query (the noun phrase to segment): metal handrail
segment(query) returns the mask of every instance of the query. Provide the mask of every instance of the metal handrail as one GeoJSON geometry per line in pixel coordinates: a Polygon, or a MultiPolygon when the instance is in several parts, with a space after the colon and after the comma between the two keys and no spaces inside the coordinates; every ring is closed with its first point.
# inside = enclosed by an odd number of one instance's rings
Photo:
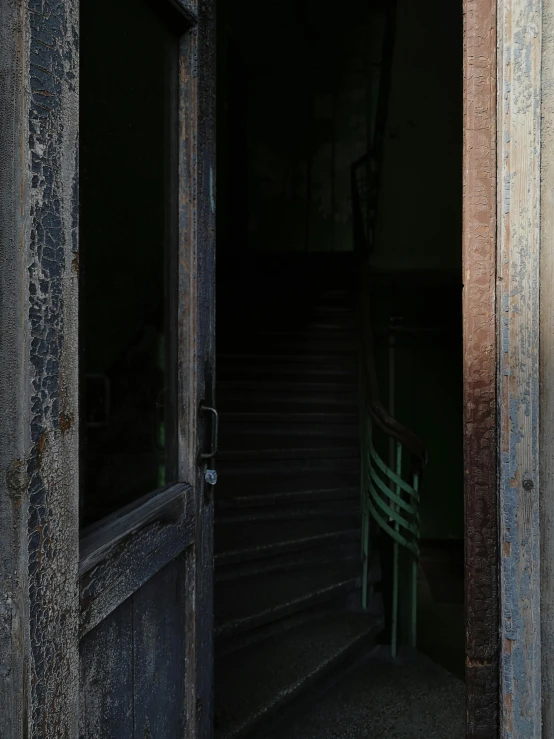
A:
{"type": "MultiPolygon", "coordinates": [[[[391,649],[394,658],[397,650],[401,560],[400,547],[406,552],[409,558],[408,584],[411,613],[409,642],[412,647],[416,645],[417,605],[417,572],[419,557],[419,509],[421,474],[426,461],[425,445],[412,430],[397,421],[381,401],[376,370],[371,318],[369,260],[374,244],[380,175],[394,45],[396,1],[392,0],[387,7],[383,42],[380,81],[376,119],[368,152],[351,165],[351,185],[355,262],[358,279],[358,302],[360,361],[359,384],[362,464],[361,485],[363,588],[362,593],[363,608],[368,606],[368,577],[371,518],[393,541],[393,579],[391,649]],[[377,444],[378,432],[384,445],[388,446],[389,462],[384,461],[377,444]]],[[[395,398],[391,391],[390,403],[395,398]]]]}
{"type": "Polygon", "coordinates": [[[368,576],[370,553],[370,524],[371,518],[393,541],[393,581],[391,635],[391,653],[395,658],[398,644],[398,623],[401,577],[401,547],[408,553],[410,560],[406,579],[410,605],[409,645],[415,647],[417,624],[417,572],[419,560],[419,511],[421,474],[426,461],[425,446],[415,433],[392,417],[380,399],[374,355],[369,304],[369,283],[367,262],[361,255],[359,262],[360,287],[359,293],[360,355],[360,382],[359,386],[361,437],[361,502],[362,524],[362,605],[365,610],[368,605],[368,576]],[[377,431],[381,431],[382,439],[390,441],[389,462],[385,462],[377,447],[377,431]]]}

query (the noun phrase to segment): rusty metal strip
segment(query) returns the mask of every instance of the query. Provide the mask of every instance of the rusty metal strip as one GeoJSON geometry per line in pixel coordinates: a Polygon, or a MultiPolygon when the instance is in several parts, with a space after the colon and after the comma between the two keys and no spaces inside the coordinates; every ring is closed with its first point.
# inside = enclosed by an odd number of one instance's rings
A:
{"type": "Polygon", "coordinates": [[[501,620],[501,737],[541,738],[540,548],[539,525],[539,304],[540,202],[541,50],[542,0],[498,0],[498,178],[499,198],[498,261],[499,362],[498,391],[501,620]]]}
{"type": "Polygon", "coordinates": [[[463,248],[464,400],[465,536],[466,564],[466,682],[468,739],[492,739],[498,735],[499,720],[498,603],[497,451],[496,366],[497,357],[495,295],[496,247],[496,0],[464,0],[464,167],[463,248]]]}

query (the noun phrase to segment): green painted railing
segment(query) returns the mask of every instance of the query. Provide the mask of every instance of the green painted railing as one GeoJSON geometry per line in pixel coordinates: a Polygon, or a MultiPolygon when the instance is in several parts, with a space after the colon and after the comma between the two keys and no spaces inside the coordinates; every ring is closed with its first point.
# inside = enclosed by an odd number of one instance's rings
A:
{"type": "Polygon", "coordinates": [[[369,309],[369,288],[366,279],[362,279],[363,291],[360,307],[361,346],[360,357],[361,494],[362,534],[362,605],[365,610],[368,606],[368,583],[372,520],[392,541],[392,560],[391,648],[392,656],[396,656],[399,639],[399,608],[403,609],[403,622],[408,624],[407,643],[415,648],[417,633],[417,584],[420,532],[419,510],[421,473],[426,459],[424,446],[415,434],[391,417],[379,399],[369,309]]]}
{"type": "Polygon", "coordinates": [[[373,432],[374,423],[369,412],[361,414],[362,473],[361,490],[363,584],[362,599],[364,610],[368,604],[368,571],[370,556],[370,526],[371,518],[393,541],[393,570],[391,620],[391,651],[394,658],[397,652],[400,591],[400,547],[405,550],[409,558],[407,578],[403,581],[407,598],[402,598],[404,605],[409,600],[409,645],[415,647],[417,634],[417,575],[419,556],[419,473],[413,473],[410,485],[403,477],[403,444],[397,440],[393,446],[393,469],[385,462],[375,447],[373,432]]]}
{"type": "MultiPolygon", "coordinates": [[[[378,169],[373,156],[369,155],[352,164],[352,190],[354,241],[356,256],[356,273],[358,280],[358,312],[360,345],[360,381],[359,385],[362,465],[361,470],[362,555],[363,571],[362,599],[364,609],[368,608],[368,582],[372,520],[392,541],[393,552],[392,560],[391,651],[396,656],[399,639],[399,616],[404,624],[408,621],[408,644],[415,647],[417,634],[417,580],[420,532],[419,525],[419,503],[421,474],[426,460],[425,448],[420,439],[409,429],[396,421],[381,402],[375,365],[370,298],[371,283],[369,265],[372,240],[367,236],[373,232],[376,204],[376,188],[372,181],[372,173],[378,169]],[[371,180],[363,186],[365,177],[371,180]],[[406,609],[410,610],[406,620],[406,609]]],[[[389,408],[394,413],[393,343],[389,355],[389,408]]]]}
{"type": "Polygon", "coordinates": [[[408,644],[416,646],[417,614],[417,578],[419,555],[419,503],[421,475],[426,459],[424,444],[414,433],[394,419],[394,341],[389,344],[389,409],[381,403],[375,365],[371,313],[369,260],[374,247],[382,155],[385,132],[394,45],[396,2],[392,0],[387,5],[385,20],[376,111],[367,153],[351,165],[351,181],[353,238],[358,284],[359,351],[360,361],[361,485],[363,588],[362,595],[364,609],[368,607],[368,583],[372,520],[392,542],[391,651],[396,656],[400,632],[399,621],[408,622],[408,644]],[[383,455],[389,456],[384,462],[383,455]]]}

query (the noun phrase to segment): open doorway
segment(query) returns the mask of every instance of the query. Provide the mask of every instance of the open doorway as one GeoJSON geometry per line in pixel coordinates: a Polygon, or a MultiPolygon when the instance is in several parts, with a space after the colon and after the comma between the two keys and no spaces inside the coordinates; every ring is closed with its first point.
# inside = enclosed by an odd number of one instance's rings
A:
{"type": "Polygon", "coordinates": [[[215,515],[216,731],[217,738],[277,736],[291,739],[369,735],[464,737],[464,661],[461,240],[462,230],[462,7],[433,0],[423,8],[404,0],[346,0],[334,14],[324,14],[314,0],[260,4],[242,0],[219,8],[218,127],[218,274],[217,401],[221,416],[219,468],[215,515]]]}

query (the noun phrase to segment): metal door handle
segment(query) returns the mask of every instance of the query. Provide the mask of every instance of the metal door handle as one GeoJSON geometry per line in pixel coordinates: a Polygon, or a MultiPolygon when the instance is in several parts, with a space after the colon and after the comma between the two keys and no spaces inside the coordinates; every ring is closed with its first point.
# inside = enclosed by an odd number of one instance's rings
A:
{"type": "Polygon", "coordinates": [[[210,453],[202,453],[199,455],[201,460],[208,460],[213,458],[216,456],[218,449],[218,436],[219,418],[218,413],[216,409],[205,405],[201,405],[199,409],[203,412],[207,412],[213,414],[214,418],[214,422],[212,436],[212,449],[210,453]]]}

